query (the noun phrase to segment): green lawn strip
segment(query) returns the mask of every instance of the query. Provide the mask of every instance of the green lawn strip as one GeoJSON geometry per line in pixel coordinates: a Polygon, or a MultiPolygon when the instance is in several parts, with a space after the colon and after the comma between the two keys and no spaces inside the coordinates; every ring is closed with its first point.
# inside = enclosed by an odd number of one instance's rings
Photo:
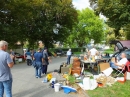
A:
{"type": "Polygon", "coordinates": [[[80,54],[83,54],[80,52],[73,52],[73,56],[78,57],[80,57],[80,54]]]}
{"type": "Polygon", "coordinates": [[[87,91],[88,95],[91,97],[130,97],[130,81],[126,81],[124,84],[117,82],[110,87],[110,86],[99,88],[99,87],[94,90],[91,90],[87,91]]]}
{"type": "Polygon", "coordinates": [[[106,53],[113,54],[115,52],[111,49],[108,49],[103,52],[106,53]]]}
{"type": "Polygon", "coordinates": [[[79,55],[77,54],[81,54],[81,52],[73,52],[73,53],[79,55]]]}

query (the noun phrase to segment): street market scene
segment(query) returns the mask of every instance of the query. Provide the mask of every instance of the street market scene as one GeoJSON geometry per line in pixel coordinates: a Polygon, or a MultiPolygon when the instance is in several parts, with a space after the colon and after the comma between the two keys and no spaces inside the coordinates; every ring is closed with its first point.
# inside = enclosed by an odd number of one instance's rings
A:
{"type": "Polygon", "coordinates": [[[130,97],[130,30],[130,6],[130,0],[62,0],[0,0],[0,68],[0,97],[130,97]]]}

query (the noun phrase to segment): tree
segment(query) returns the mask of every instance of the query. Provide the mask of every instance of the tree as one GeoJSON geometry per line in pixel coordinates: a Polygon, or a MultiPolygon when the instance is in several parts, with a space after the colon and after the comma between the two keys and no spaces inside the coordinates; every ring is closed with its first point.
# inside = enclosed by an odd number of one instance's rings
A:
{"type": "Polygon", "coordinates": [[[108,19],[107,23],[110,27],[115,28],[115,35],[118,36],[119,34],[119,32],[120,28],[126,26],[128,23],[129,25],[130,19],[130,12],[129,14],[130,10],[130,0],[89,0],[92,7],[96,12],[99,16],[100,12],[102,14],[108,18],[108,19]]]}
{"type": "Polygon", "coordinates": [[[115,40],[116,39],[114,29],[116,28],[112,28],[107,25],[105,25],[106,30],[105,31],[105,35],[106,39],[104,40],[106,40],[106,44],[109,44],[111,40],[115,40]]]}
{"type": "Polygon", "coordinates": [[[88,8],[85,9],[81,11],[78,11],[78,22],[76,22],[76,23],[73,27],[73,29],[70,35],[67,39],[67,43],[70,45],[74,44],[76,42],[80,48],[81,47],[84,45],[85,45],[90,42],[91,39],[94,39],[95,40],[95,44],[96,43],[102,42],[101,41],[103,38],[104,34],[103,31],[104,33],[103,26],[103,21],[97,17],[94,13],[94,11],[88,8]]]}
{"type": "Polygon", "coordinates": [[[0,39],[3,39],[9,41],[9,43],[12,43],[12,45],[18,41],[20,41],[23,43],[24,41],[28,41],[30,45],[34,45],[34,43],[40,40],[42,40],[47,47],[51,46],[55,41],[64,41],[65,39],[69,34],[67,30],[71,30],[74,23],[77,19],[77,12],[73,6],[72,4],[72,0],[6,0],[1,0],[0,3],[1,6],[2,4],[2,7],[0,7],[0,31],[1,35],[3,35],[0,39]],[[54,29],[59,30],[58,33],[54,33],[53,30],[54,29]],[[56,25],[61,25],[57,27],[56,25]],[[5,35],[6,35],[6,37],[2,37],[5,35]]]}
{"type": "Polygon", "coordinates": [[[128,24],[124,27],[124,29],[126,32],[126,39],[130,40],[130,23],[128,24]]]}

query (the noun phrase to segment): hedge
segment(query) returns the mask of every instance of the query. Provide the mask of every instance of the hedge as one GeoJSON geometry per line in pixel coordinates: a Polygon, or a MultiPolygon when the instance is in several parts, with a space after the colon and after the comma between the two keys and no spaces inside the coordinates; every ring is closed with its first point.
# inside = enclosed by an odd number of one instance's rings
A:
{"type": "MultiPolygon", "coordinates": [[[[86,49],[87,48],[80,47],[82,48],[71,48],[71,51],[74,52],[81,52],[82,49],[84,53],[86,49]]],[[[68,51],[69,48],[49,48],[49,51],[54,52],[60,49],[63,51],[68,51]]]]}

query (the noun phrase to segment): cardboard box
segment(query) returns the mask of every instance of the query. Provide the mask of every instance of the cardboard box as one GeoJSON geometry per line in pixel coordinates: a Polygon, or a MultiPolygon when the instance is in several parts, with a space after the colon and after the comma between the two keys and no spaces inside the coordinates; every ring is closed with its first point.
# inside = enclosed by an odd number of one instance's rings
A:
{"type": "Polygon", "coordinates": [[[109,68],[110,66],[110,64],[108,63],[101,63],[99,64],[100,72],[101,72],[109,68]]]}
{"type": "Polygon", "coordinates": [[[61,67],[61,73],[63,73],[68,72],[69,74],[69,67],[61,67]]]}

